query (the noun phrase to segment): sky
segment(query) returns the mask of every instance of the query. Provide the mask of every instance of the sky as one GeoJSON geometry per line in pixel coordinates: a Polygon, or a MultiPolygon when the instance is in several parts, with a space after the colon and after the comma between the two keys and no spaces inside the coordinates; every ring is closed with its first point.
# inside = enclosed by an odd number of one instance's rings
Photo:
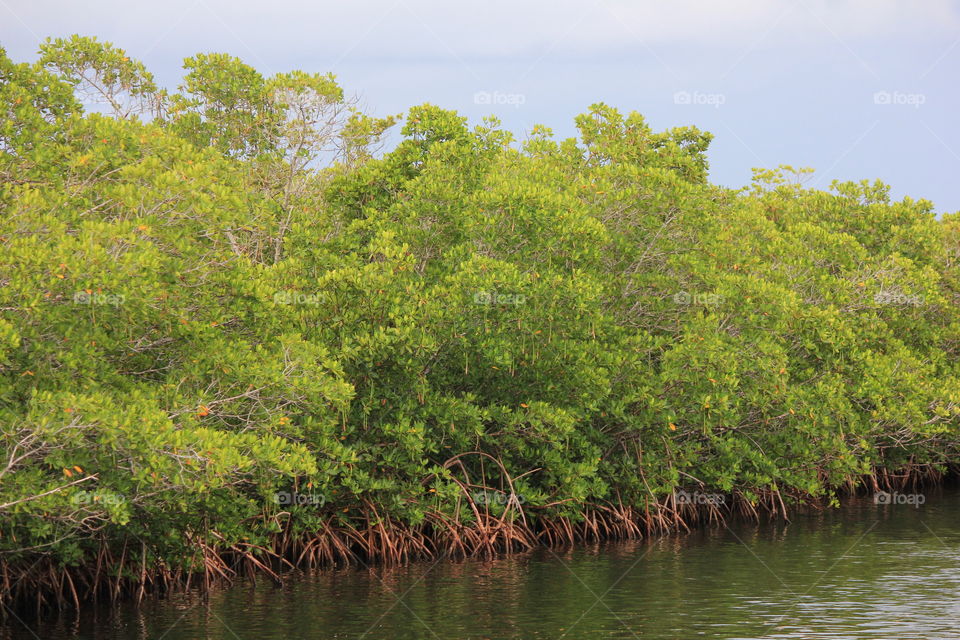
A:
{"type": "Polygon", "coordinates": [[[940,213],[960,211],[960,131],[956,122],[960,97],[960,0],[488,0],[479,4],[434,0],[331,1],[170,0],[146,3],[129,0],[0,0],[0,44],[15,61],[32,61],[43,38],[83,34],[109,41],[145,63],[163,85],[173,89],[180,83],[182,59],[199,52],[227,52],[268,74],[296,69],[335,73],[342,85],[376,115],[399,113],[425,101],[458,111],[473,123],[493,114],[521,140],[537,124],[552,128],[559,138],[576,134],[572,119],[596,101],[643,114],[654,130],[693,124],[716,135],[709,152],[712,182],[733,187],[749,184],[754,167],[770,168],[783,164],[817,169],[809,185],[827,189],[832,180],[879,179],[891,185],[894,197],[927,198],[940,213]]]}

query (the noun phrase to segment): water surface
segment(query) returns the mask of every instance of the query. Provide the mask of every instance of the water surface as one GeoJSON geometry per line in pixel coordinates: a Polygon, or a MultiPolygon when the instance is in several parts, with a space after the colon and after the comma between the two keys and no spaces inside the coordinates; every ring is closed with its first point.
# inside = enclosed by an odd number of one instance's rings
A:
{"type": "Polygon", "coordinates": [[[191,594],[111,609],[88,609],[27,626],[14,623],[0,628],[0,640],[27,638],[77,640],[311,640],[327,638],[404,640],[423,639],[674,639],[705,638],[862,639],[960,638],[960,491],[926,492],[924,505],[875,505],[871,499],[854,500],[840,509],[794,516],[792,523],[735,523],[725,527],[651,541],[584,546],[560,551],[542,551],[490,561],[420,563],[400,568],[326,571],[294,580],[283,588],[245,583],[212,594],[208,603],[191,594]]]}

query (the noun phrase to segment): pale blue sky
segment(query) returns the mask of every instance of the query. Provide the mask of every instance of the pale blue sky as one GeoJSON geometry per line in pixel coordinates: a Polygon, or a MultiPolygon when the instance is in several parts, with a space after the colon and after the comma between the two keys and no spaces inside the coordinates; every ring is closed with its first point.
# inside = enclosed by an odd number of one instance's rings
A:
{"type": "Polygon", "coordinates": [[[107,39],[145,62],[164,85],[178,84],[181,59],[199,51],[224,51],[238,56],[265,73],[295,69],[335,72],[348,92],[357,93],[374,113],[392,113],[426,101],[460,111],[474,122],[493,112],[521,138],[535,123],[550,126],[560,137],[573,134],[572,118],[596,101],[643,113],[655,129],[690,123],[716,134],[710,153],[712,180],[735,187],[750,181],[750,168],[786,164],[815,167],[819,187],[835,179],[879,178],[891,184],[895,195],[930,198],[941,212],[960,210],[960,134],[956,120],[960,101],[960,0],[613,0],[491,1],[472,4],[435,0],[385,0],[381,2],[176,0],[142,4],[129,0],[0,0],[0,44],[17,60],[33,60],[40,38],[78,33],[107,39]]]}

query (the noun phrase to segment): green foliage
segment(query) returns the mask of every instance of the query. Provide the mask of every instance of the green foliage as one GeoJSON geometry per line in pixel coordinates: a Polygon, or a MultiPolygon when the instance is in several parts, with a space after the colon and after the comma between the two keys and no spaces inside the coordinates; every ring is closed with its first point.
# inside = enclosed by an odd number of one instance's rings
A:
{"type": "Polygon", "coordinates": [[[40,48],[40,64],[59,75],[79,92],[89,98],[109,106],[116,117],[125,118],[140,114],[159,114],[164,96],[158,89],[151,75],[139,61],[131,60],[122,49],[116,48],[110,43],[101,43],[94,37],[82,37],[75,35],[68,39],[47,40],[40,48]]]}
{"type": "Polygon", "coordinates": [[[578,138],[558,141],[541,126],[520,146],[493,119],[471,129],[461,116],[428,104],[410,109],[397,147],[382,155],[376,148],[396,117],[375,119],[356,110],[332,75],[292,72],[267,78],[230,55],[202,54],[188,59],[181,93],[160,91],[142,65],[107,43],[77,37],[45,43],[38,65],[15,64],[0,52],[0,453],[0,549],[23,558],[40,548],[65,563],[83,563],[102,544],[137,540],[170,566],[188,565],[197,558],[190,541],[213,531],[225,545],[266,540],[286,519],[297,533],[316,533],[331,517],[349,527],[375,517],[413,525],[435,516],[471,521],[464,486],[519,493],[533,518],[579,517],[593,505],[646,506],[681,488],[820,496],[877,468],[947,464],[957,455],[960,372],[957,368],[960,228],[954,215],[937,220],[926,200],[891,202],[885,184],[845,183],[825,192],[802,187],[803,170],[758,171],[754,188],[737,192],[708,184],[706,152],[711,136],[692,127],[653,133],[641,116],[598,104],[577,118],[578,138]],[[85,82],[109,95],[116,117],[83,112],[73,93],[85,82]],[[320,495],[322,500],[290,506],[273,499],[291,490],[320,495]],[[152,104],[153,120],[134,119],[127,99],[152,104]]]}

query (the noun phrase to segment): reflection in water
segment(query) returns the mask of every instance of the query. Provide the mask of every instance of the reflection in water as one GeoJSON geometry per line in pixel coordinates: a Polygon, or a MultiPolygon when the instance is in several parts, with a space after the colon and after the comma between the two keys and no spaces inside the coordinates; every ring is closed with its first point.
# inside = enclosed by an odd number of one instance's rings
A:
{"type": "Polygon", "coordinates": [[[11,624],[0,628],[0,640],[27,638],[78,640],[312,640],[321,638],[410,640],[414,639],[613,638],[671,639],[676,638],[956,638],[960,605],[960,492],[928,493],[925,505],[876,505],[870,500],[855,501],[841,509],[797,515],[791,523],[746,523],[651,541],[597,545],[519,555],[491,562],[421,563],[399,568],[325,571],[292,582],[283,588],[246,584],[213,593],[207,604],[191,593],[116,609],[90,609],[30,626],[11,624]]]}

